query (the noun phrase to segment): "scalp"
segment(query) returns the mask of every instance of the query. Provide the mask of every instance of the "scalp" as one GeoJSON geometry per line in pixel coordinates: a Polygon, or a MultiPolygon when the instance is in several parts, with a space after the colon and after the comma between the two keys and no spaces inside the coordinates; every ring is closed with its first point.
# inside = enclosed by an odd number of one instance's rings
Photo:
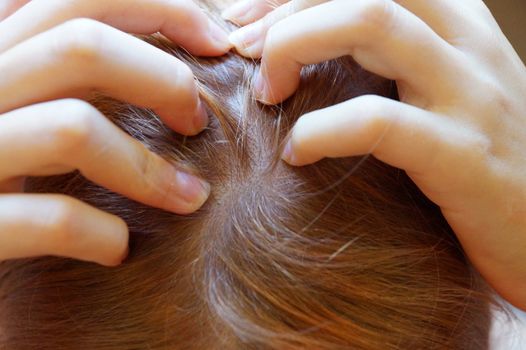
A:
{"type": "Polygon", "coordinates": [[[392,83],[367,73],[348,58],[306,68],[298,94],[279,107],[265,107],[254,101],[250,86],[257,64],[232,54],[220,59],[197,60],[154,36],[146,39],[189,63],[201,84],[201,93],[212,119],[209,128],[199,137],[183,137],[166,128],[152,112],[100,96],[92,100],[97,108],[127,132],[166,158],[193,168],[213,185],[210,200],[197,214],[181,216],[149,208],[93,185],[77,174],[30,181],[30,191],[59,192],[73,196],[124,218],[132,233],[129,259],[115,270],[57,258],[34,259],[0,264],[0,327],[0,349],[249,349],[400,349],[487,349],[488,304],[492,298],[470,265],[438,209],[425,199],[403,172],[367,157],[326,161],[304,168],[292,168],[279,161],[278,154],[289,129],[301,115],[360,95],[373,94],[394,97],[392,83]]]}

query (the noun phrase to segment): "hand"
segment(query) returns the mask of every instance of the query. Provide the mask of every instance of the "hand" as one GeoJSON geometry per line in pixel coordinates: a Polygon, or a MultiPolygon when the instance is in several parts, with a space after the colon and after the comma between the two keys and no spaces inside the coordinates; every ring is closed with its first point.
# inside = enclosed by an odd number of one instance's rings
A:
{"type": "MultiPolygon", "coordinates": [[[[71,198],[60,195],[23,194],[23,176],[46,176],[66,173],[77,169],[89,179],[116,192],[149,205],[182,214],[193,212],[203,204],[209,193],[208,184],[171,164],[116,127],[92,106],[80,99],[95,89],[117,98],[155,110],[171,128],[186,135],[195,135],[207,125],[207,115],[199,100],[197,88],[191,70],[172,56],[120,30],[141,34],[160,32],[196,55],[221,55],[230,49],[226,34],[215,24],[190,0],[71,0],[33,0],[0,23],[0,206],[0,260],[45,255],[65,256],[110,265],[119,264],[127,253],[128,229],[123,220],[71,198]]],[[[28,1],[4,1],[4,13],[8,14],[28,1]]]]}
{"type": "Polygon", "coordinates": [[[255,89],[261,100],[271,104],[284,100],[297,89],[302,66],[346,55],[350,55],[366,69],[397,82],[401,102],[374,96],[364,96],[302,116],[294,127],[283,155],[284,159],[292,165],[306,165],[327,157],[342,157],[371,154],[390,165],[404,169],[425,194],[439,206],[473,263],[492,286],[512,303],[526,310],[526,69],[482,1],[360,0],[315,1],[311,0],[282,1],[283,5],[273,10],[264,6],[265,0],[248,0],[227,11],[224,16],[242,25],[255,22],[231,34],[231,40],[242,54],[252,57],[262,56],[261,71],[255,79],[255,89]]]}
{"type": "Polygon", "coordinates": [[[24,5],[28,3],[31,0],[3,0],[0,4],[0,20],[8,17],[9,16],[24,5]]]}

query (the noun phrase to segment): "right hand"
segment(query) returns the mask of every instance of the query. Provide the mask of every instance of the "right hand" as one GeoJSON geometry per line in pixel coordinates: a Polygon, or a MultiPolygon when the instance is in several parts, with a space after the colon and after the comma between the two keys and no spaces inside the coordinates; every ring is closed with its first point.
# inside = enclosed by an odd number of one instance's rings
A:
{"type": "Polygon", "coordinates": [[[274,104],[291,96],[298,87],[303,66],[349,55],[365,69],[396,82],[400,101],[374,96],[361,96],[327,108],[305,114],[298,119],[284,148],[283,159],[292,165],[299,166],[315,163],[323,158],[337,158],[369,154],[390,165],[404,170],[428,198],[438,205],[472,263],[491,286],[512,304],[526,310],[526,120],[526,68],[482,0],[459,1],[381,0],[278,0],[285,4],[264,15],[265,5],[254,6],[264,11],[253,12],[254,5],[267,0],[245,0],[225,12],[224,16],[241,24],[252,23],[232,34],[231,39],[242,54],[254,58],[261,57],[261,68],[254,82],[255,97],[268,104],[274,104]]]}
{"type": "Polygon", "coordinates": [[[207,126],[207,115],[200,101],[192,72],[187,66],[170,55],[124,32],[143,34],[159,32],[195,55],[215,56],[226,53],[230,48],[226,34],[204,14],[192,0],[163,1],[159,0],[32,0],[4,0],[0,8],[0,60],[0,233],[0,260],[47,255],[65,256],[112,266],[120,263],[127,254],[128,230],[123,220],[69,197],[55,194],[23,194],[24,177],[57,175],[79,170],[85,177],[102,186],[145,204],[181,214],[191,213],[199,208],[208,198],[209,186],[204,181],[179,170],[114,125],[92,106],[80,99],[93,90],[100,90],[112,97],[154,110],[170,128],[185,135],[195,135],[207,126]]]}

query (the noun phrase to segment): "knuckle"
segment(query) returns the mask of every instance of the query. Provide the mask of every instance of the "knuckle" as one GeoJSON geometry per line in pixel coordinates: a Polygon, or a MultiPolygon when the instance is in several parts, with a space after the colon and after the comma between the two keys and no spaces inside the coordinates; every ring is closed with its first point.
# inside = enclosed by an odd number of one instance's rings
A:
{"type": "Polygon", "coordinates": [[[282,24],[286,21],[282,21],[273,25],[268,29],[266,37],[264,47],[265,45],[265,52],[267,52],[267,55],[273,53],[271,52],[278,51],[280,48],[280,38],[282,38],[283,37],[279,34],[281,31],[281,27],[284,25],[282,24]]]}
{"type": "Polygon", "coordinates": [[[394,122],[392,119],[388,118],[382,113],[372,113],[368,119],[365,129],[365,133],[371,138],[371,143],[375,142],[376,143],[380,142],[387,131],[394,122]]]}
{"type": "Polygon", "coordinates": [[[88,65],[92,64],[100,57],[101,45],[105,36],[105,26],[95,20],[84,18],[78,18],[66,22],[58,27],[55,33],[55,52],[61,62],[88,65]]]}
{"type": "Polygon", "coordinates": [[[265,11],[264,15],[260,19],[254,23],[258,22],[263,23],[263,27],[268,28],[273,24],[291,15],[295,12],[294,9],[294,5],[293,1],[288,3],[284,4],[274,8],[270,8],[269,11],[265,11]]]}
{"type": "Polygon", "coordinates": [[[487,103],[491,106],[500,110],[503,115],[508,115],[512,114],[513,108],[513,99],[500,84],[496,83],[486,85],[487,103]]]}
{"type": "Polygon", "coordinates": [[[503,46],[502,34],[495,30],[495,28],[488,24],[481,21],[478,21],[472,24],[473,52],[475,53],[475,57],[479,57],[483,59],[484,63],[490,63],[492,67],[499,67],[504,62],[508,61],[507,53],[510,52],[503,46]],[[484,38],[484,41],[479,39],[484,38]]]}
{"type": "Polygon", "coordinates": [[[60,153],[67,152],[77,152],[81,148],[85,148],[93,134],[95,130],[96,121],[100,114],[93,106],[83,101],[70,99],[62,101],[59,106],[60,114],[54,117],[52,122],[53,134],[53,140],[55,140],[55,146],[60,149],[60,153]]]}
{"type": "Polygon", "coordinates": [[[294,13],[301,11],[306,9],[323,3],[327,1],[328,0],[293,0],[291,3],[291,7],[294,13]]]}
{"type": "Polygon", "coordinates": [[[64,196],[60,196],[58,199],[53,201],[51,213],[48,219],[47,225],[47,229],[51,236],[53,245],[59,247],[69,247],[73,244],[77,223],[77,215],[79,208],[75,199],[64,196]]]}
{"type": "Polygon", "coordinates": [[[357,98],[355,100],[357,108],[357,114],[367,116],[366,125],[366,130],[368,134],[375,136],[379,135],[385,131],[394,121],[393,118],[388,117],[386,111],[390,110],[385,105],[382,98],[374,95],[365,95],[357,98]]]}
{"type": "Polygon", "coordinates": [[[477,72],[474,87],[470,93],[470,101],[474,107],[474,111],[471,117],[472,122],[480,127],[478,128],[487,134],[506,134],[509,124],[495,116],[508,115],[513,115],[517,113],[515,95],[506,90],[501,83],[494,77],[490,77],[486,76],[480,77],[481,74],[477,72]]]}
{"type": "Polygon", "coordinates": [[[290,5],[288,11],[287,15],[291,15],[300,11],[303,10],[303,9],[306,5],[304,0],[293,0],[288,4],[290,5]]]}
{"type": "Polygon", "coordinates": [[[370,26],[375,29],[381,29],[388,30],[394,22],[396,10],[395,2],[388,0],[371,0],[364,2],[359,12],[359,17],[364,24],[369,27],[370,26]]]}
{"type": "Polygon", "coordinates": [[[465,151],[471,154],[477,158],[487,158],[492,152],[492,140],[486,135],[482,133],[473,133],[468,139],[465,146],[465,151]]]}
{"type": "Polygon", "coordinates": [[[261,14],[265,14],[275,9],[276,6],[272,3],[268,1],[264,0],[265,1],[255,0],[251,1],[251,3],[254,13],[261,14]]]}
{"type": "Polygon", "coordinates": [[[150,152],[145,149],[144,150],[141,146],[141,151],[138,152],[138,159],[139,171],[143,179],[149,179],[153,176],[152,175],[156,173],[155,159],[150,153],[150,152]]]}
{"type": "Polygon", "coordinates": [[[156,198],[159,202],[163,202],[167,199],[163,197],[169,195],[161,187],[159,181],[159,174],[162,168],[161,159],[150,151],[145,147],[141,146],[137,154],[137,162],[141,183],[141,191],[146,198],[156,198]]]}
{"type": "MultiPolygon", "coordinates": [[[[469,125],[465,126],[459,125],[458,128],[459,133],[461,133],[461,137],[456,138],[457,141],[449,145],[448,150],[449,157],[452,159],[448,163],[454,162],[458,157],[462,157],[465,170],[476,169],[484,165],[493,158],[493,143],[491,138],[484,133],[475,129],[469,125]]],[[[467,171],[465,173],[471,173],[473,172],[467,171]]]]}
{"type": "Polygon", "coordinates": [[[381,108],[379,107],[382,103],[382,98],[376,95],[370,94],[365,94],[367,95],[362,95],[355,98],[354,101],[360,107],[358,108],[363,108],[367,110],[376,109],[374,110],[381,108]]]}
{"type": "MultiPolygon", "coordinates": [[[[274,11],[267,14],[253,25],[258,26],[257,30],[262,31],[260,32],[268,31],[275,24],[281,20],[283,16],[280,14],[274,11]]],[[[289,10],[290,14],[292,14],[292,10],[289,10]]]]}
{"type": "Polygon", "coordinates": [[[295,62],[294,57],[297,53],[295,49],[290,48],[294,46],[301,46],[301,38],[297,37],[297,33],[290,31],[289,17],[275,23],[268,28],[263,47],[263,57],[267,62],[278,61],[282,62],[282,63],[290,61],[295,62]]]}
{"type": "Polygon", "coordinates": [[[490,174],[491,165],[495,159],[493,153],[493,142],[486,134],[470,129],[464,129],[462,137],[462,141],[453,143],[447,150],[449,151],[445,155],[443,164],[458,164],[458,160],[462,158],[462,165],[463,171],[458,176],[460,182],[471,181],[474,174],[477,176],[485,176],[490,174]]]}

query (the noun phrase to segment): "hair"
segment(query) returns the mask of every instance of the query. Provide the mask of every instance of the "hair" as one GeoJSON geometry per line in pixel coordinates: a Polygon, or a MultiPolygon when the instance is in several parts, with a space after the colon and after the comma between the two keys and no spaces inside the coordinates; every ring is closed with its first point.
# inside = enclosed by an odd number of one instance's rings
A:
{"type": "Polygon", "coordinates": [[[144,206],[95,185],[78,174],[30,179],[26,190],[34,192],[57,192],[67,194],[124,218],[130,229],[130,254],[125,263],[115,269],[62,258],[27,259],[0,263],[0,349],[81,349],[408,349],[488,349],[490,291],[468,261],[438,208],[427,200],[403,172],[369,157],[324,160],[308,167],[292,168],[279,160],[279,151],[294,122],[303,114],[368,93],[396,98],[395,84],[364,71],[349,57],[304,68],[300,90],[290,99],[278,107],[263,106],[253,99],[250,82],[259,64],[232,54],[216,59],[196,59],[157,35],[144,39],[190,64],[201,86],[201,93],[212,119],[207,131],[196,137],[183,137],[166,128],[153,112],[100,96],[92,102],[121,128],[165,158],[191,166],[213,185],[211,197],[202,209],[187,217],[144,206]]]}

